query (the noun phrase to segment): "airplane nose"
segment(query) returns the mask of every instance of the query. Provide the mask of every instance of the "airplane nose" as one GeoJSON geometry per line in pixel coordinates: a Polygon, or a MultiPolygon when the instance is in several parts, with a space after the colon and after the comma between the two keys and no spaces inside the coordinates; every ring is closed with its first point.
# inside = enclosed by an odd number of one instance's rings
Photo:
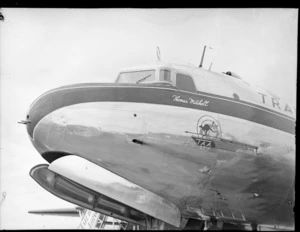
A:
{"type": "Polygon", "coordinates": [[[53,120],[56,111],[69,106],[84,103],[114,101],[123,101],[124,97],[124,92],[120,87],[116,91],[112,91],[113,86],[111,84],[101,83],[84,83],[78,84],[64,86],[48,91],[35,100],[31,105],[26,116],[26,121],[21,122],[27,125],[27,131],[34,146],[41,154],[50,148],[47,143],[50,130],[56,133],[55,139],[58,140],[61,135],[60,126],[56,127],[56,124],[53,120]]]}
{"type": "MultiPolygon", "coordinates": [[[[25,121],[21,121],[20,123],[26,124],[28,133],[32,141],[34,138],[34,131],[38,123],[49,114],[56,110],[67,106],[85,102],[101,101],[107,98],[109,94],[113,94],[109,91],[101,91],[105,85],[100,83],[94,84],[86,84],[82,84],[66,85],[49,91],[45,93],[35,100],[31,105],[28,111],[25,121]]],[[[51,115],[46,119],[51,119],[51,115]]]]}

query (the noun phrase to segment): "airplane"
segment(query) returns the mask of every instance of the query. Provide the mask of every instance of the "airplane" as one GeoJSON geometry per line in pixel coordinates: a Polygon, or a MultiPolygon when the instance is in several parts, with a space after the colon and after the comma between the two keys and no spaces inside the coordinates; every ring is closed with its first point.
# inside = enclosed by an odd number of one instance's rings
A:
{"type": "Polygon", "coordinates": [[[151,64],[143,65],[122,69],[114,83],[87,83],[68,85],[53,89],[43,94],[32,103],[26,115],[26,119],[20,122],[26,125],[29,137],[34,147],[47,162],[33,167],[30,171],[30,176],[42,187],[56,196],[83,208],[151,229],[196,229],[203,230],[222,229],[257,230],[271,228],[275,230],[294,229],[295,177],[295,130],[296,108],[268,90],[249,84],[233,72],[218,73],[199,66],[172,64],[159,60],[151,64]]]}

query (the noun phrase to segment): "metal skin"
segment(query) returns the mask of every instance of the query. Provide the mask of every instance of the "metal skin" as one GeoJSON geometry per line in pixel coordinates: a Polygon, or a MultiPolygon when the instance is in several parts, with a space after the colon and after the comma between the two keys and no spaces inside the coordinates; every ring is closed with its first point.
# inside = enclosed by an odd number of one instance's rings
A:
{"type": "MultiPolygon", "coordinates": [[[[128,85],[122,84],[81,84],[55,89],[44,94],[31,105],[27,118],[31,123],[27,124],[27,129],[34,146],[45,159],[51,160],[51,154],[69,154],[81,157],[175,204],[185,218],[197,218],[216,217],[225,221],[270,225],[289,228],[294,226],[294,214],[295,142],[294,134],[281,130],[255,122],[255,113],[252,121],[210,111],[204,107],[196,108],[186,107],[183,103],[163,104],[139,102],[139,93],[149,87],[138,85],[127,92],[128,85]],[[206,147],[196,143],[192,136],[207,139],[211,137],[232,141],[224,147],[206,147]],[[200,130],[201,122],[204,116],[216,125],[218,132],[200,130]],[[239,149],[234,142],[256,147],[258,149],[239,149]],[[125,100],[130,94],[136,97],[136,102],[125,100]],[[111,100],[109,95],[117,96],[117,100],[111,100]],[[101,95],[104,90],[107,94],[101,95]],[[121,95],[120,89],[124,89],[121,95]]],[[[164,96],[174,102],[173,95],[197,97],[176,89],[169,88],[164,96]]],[[[166,87],[150,86],[152,90],[165,91],[166,87]]],[[[99,175],[99,184],[103,179],[99,175]]]]}

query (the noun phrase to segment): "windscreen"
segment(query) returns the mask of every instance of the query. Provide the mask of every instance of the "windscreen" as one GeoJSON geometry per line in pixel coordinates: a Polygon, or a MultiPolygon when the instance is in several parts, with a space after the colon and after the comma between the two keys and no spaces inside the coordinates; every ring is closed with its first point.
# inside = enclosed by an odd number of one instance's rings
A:
{"type": "Polygon", "coordinates": [[[142,71],[125,72],[121,72],[117,80],[117,83],[144,83],[151,82],[155,80],[155,70],[144,70],[142,71]]]}

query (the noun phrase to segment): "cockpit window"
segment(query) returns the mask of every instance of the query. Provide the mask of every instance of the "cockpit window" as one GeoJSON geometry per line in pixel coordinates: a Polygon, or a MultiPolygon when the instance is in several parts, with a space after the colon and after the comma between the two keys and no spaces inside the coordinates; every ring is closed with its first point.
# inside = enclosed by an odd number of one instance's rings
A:
{"type": "Polygon", "coordinates": [[[160,72],[160,78],[158,78],[162,81],[165,81],[170,82],[171,80],[171,75],[170,71],[165,69],[161,69],[160,72]]]}
{"type": "Polygon", "coordinates": [[[117,78],[117,83],[145,83],[150,82],[155,80],[155,70],[144,70],[142,71],[123,72],[122,71],[119,75],[118,80],[117,78]]]}
{"type": "Polygon", "coordinates": [[[192,92],[196,92],[196,88],[193,80],[192,77],[189,76],[184,74],[178,73],[176,75],[176,87],[181,90],[192,92]]]}

